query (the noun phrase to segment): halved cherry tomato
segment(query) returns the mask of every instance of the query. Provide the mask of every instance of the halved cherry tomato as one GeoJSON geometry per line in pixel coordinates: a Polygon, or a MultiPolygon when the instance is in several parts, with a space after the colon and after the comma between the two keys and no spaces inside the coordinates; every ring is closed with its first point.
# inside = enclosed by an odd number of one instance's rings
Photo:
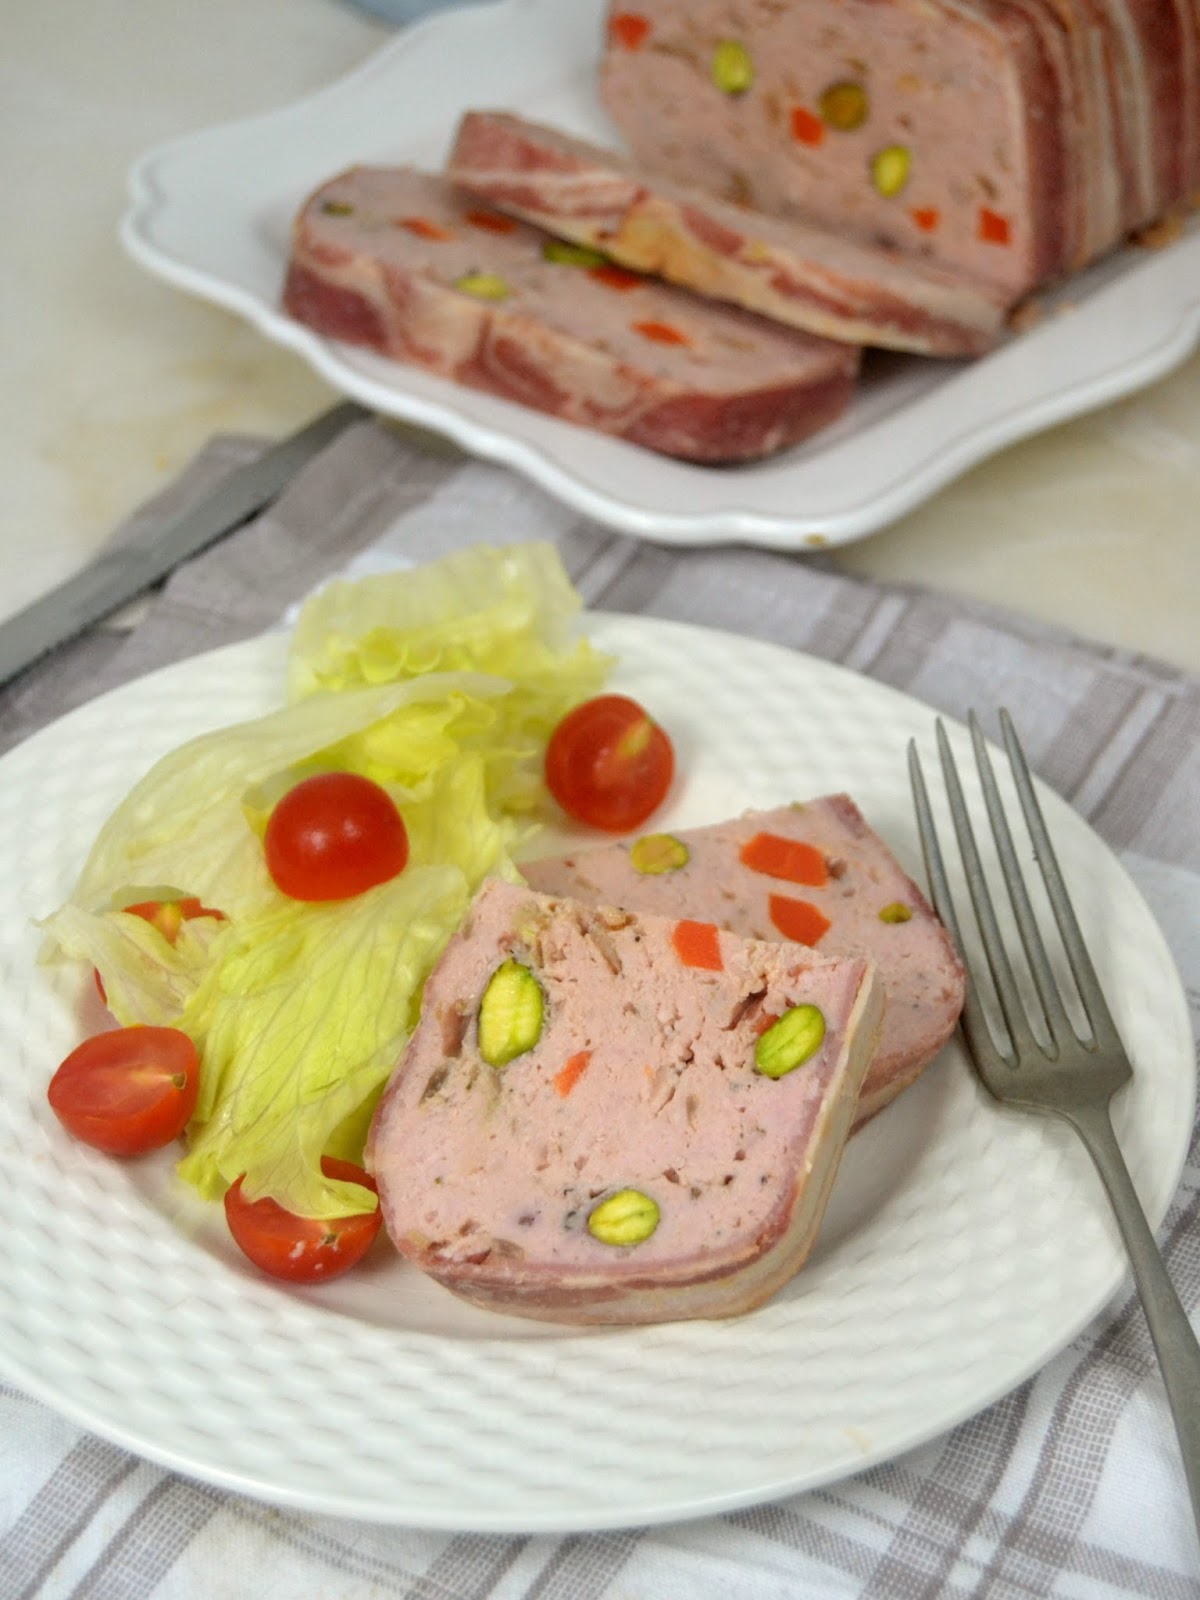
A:
{"type": "Polygon", "coordinates": [[[139,916],[153,925],[171,945],[176,943],[182,923],[186,920],[207,917],[225,921],[222,911],[207,907],[195,896],[182,896],[176,899],[143,901],[122,907],[124,911],[139,916]]]}
{"type": "MultiPolygon", "coordinates": [[[[253,1263],[268,1275],[299,1283],[326,1282],[344,1273],[361,1260],[379,1233],[381,1210],[332,1219],[313,1219],[296,1216],[268,1197],[252,1202],[243,1198],[241,1178],[226,1193],[224,1202],[227,1221],[234,1240],[253,1263]]],[[[321,1169],[327,1177],[353,1182],[377,1192],[375,1181],[361,1168],[349,1162],[323,1156],[321,1169]]]]}
{"type": "MultiPolygon", "coordinates": [[[[142,901],[121,907],[123,911],[139,916],[154,926],[170,945],[176,944],[182,922],[196,918],[210,917],[221,921],[226,920],[222,911],[204,906],[197,897],[182,896],[174,899],[142,901]]],[[[102,1001],[107,1004],[106,990],[99,970],[94,968],[93,973],[96,988],[102,1001]]]]}
{"type": "Polygon", "coordinates": [[[166,1027],[132,1026],[94,1035],[72,1051],[57,1069],[48,1087],[48,1101],[67,1131],[88,1144],[117,1156],[137,1156],[168,1144],[181,1133],[194,1112],[199,1084],[199,1061],[193,1041],[180,1030],[166,1027]]]}
{"type": "Polygon", "coordinates": [[[548,745],[545,766],[546,782],[554,798],[570,816],[591,826],[618,833],[637,827],[658,808],[670,787],[674,770],[674,751],[669,737],[637,702],[625,696],[608,693],[576,706],[555,728],[548,745]]]}
{"type": "Polygon", "coordinates": [[[347,899],[396,876],[406,865],[409,847],[406,828],[393,800],[382,787],[365,777],[347,772],[326,772],[307,778],[286,792],[273,809],[264,834],[265,863],[277,887],[292,898],[308,902],[347,899]]]}

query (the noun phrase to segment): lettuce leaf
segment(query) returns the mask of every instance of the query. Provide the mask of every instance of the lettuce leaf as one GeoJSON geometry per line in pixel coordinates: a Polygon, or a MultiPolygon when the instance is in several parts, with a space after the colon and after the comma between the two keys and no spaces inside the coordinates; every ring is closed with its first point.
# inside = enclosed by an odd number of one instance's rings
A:
{"type": "Polygon", "coordinates": [[[613,662],[570,631],[582,604],[552,544],[532,541],[507,547],[473,546],[425,567],[355,581],[337,580],[306,603],[296,625],[289,662],[289,694],[294,698],[448,671],[476,671],[505,677],[512,686],[503,706],[503,725],[487,738],[489,800],[499,810],[530,813],[544,800],[540,760],[553,727],[572,706],[600,691],[613,662]]]}
{"type": "Polygon", "coordinates": [[[582,606],[554,546],[540,540],[503,547],[474,545],[430,565],[354,581],[336,580],[305,603],[294,631],[289,672],[289,698],[298,699],[317,692],[400,680],[433,672],[479,671],[512,678],[519,685],[581,671],[595,686],[610,663],[582,639],[573,642],[570,628],[582,606]]]}
{"type": "Polygon", "coordinates": [[[375,1208],[368,1190],[325,1179],[319,1167],[323,1152],[358,1158],[369,1115],[416,1021],[423,982],[484,877],[518,877],[511,856],[543,796],[541,763],[550,730],[571,706],[599,691],[610,663],[570,636],[579,603],[552,546],[531,544],[498,551],[483,546],[423,569],[332,586],[303,609],[292,649],[293,703],[266,716],[192,740],[157,763],[105,822],[67,904],[45,921],[45,956],[87,960],[99,969],[116,1019],[180,1026],[192,1036],[201,1054],[201,1094],[180,1173],[211,1198],[240,1176],[251,1199],[267,1194],[299,1214],[322,1217],[375,1208]],[[260,840],[274,803],[295,781],[321,770],[350,770],[371,777],[393,795],[409,831],[410,863],[398,878],[346,902],[319,906],[292,901],[273,887],[260,840]],[[136,885],[170,884],[225,914],[184,921],[173,945],[151,923],[115,907],[162,896],[136,885]]]}
{"type": "MultiPolygon", "coordinates": [[[[125,1024],[174,1025],[210,963],[211,944],[223,926],[217,919],[207,917],[183,923],[173,946],[146,919],[121,911],[92,912],[70,901],[46,923],[59,953],[95,966],[104,979],[107,1004],[114,1017],[125,1024]]],[[[126,897],[129,903],[150,897],[131,889],[126,897]]]]}
{"type": "MultiPolygon", "coordinates": [[[[101,828],[69,901],[90,910],[110,907],[114,895],[129,885],[171,883],[233,918],[255,907],[273,892],[258,839],[248,826],[242,803],[249,792],[299,764],[337,765],[333,751],[349,749],[357,737],[369,745],[371,730],[388,729],[399,746],[424,725],[427,705],[437,705],[440,718],[448,706],[476,706],[510,693],[509,681],[477,674],[449,674],[317,697],[253,720],[194,739],[157,761],[101,828]]],[[[438,752],[445,758],[450,747],[441,744],[438,752]]]]}
{"type": "Polygon", "coordinates": [[[246,1197],[273,1196],[301,1216],[330,1217],[374,1209],[374,1197],[359,1186],[323,1177],[319,1161],[343,1121],[374,1104],[396,1061],[398,1045],[414,1024],[413,1006],[425,974],[466,910],[471,895],[463,872],[450,866],[415,868],[353,899],[316,907],[286,901],[244,921],[223,938],[217,962],[191,1000],[180,1022],[196,1043],[203,1063],[201,1097],[179,1174],[212,1199],[243,1174],[246,1197]]]}

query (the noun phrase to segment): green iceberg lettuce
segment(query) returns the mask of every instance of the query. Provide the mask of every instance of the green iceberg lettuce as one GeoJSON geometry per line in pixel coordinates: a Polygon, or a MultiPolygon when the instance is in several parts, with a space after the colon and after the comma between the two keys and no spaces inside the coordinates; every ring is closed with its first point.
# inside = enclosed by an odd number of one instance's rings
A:
{"type": "Polygon", "coordinates": [[[370,1114],[417,1017],[423,982],[484,877],[516,875],[511,851],[533,826],[543,797],[542,760],[548,735],[568,709],[601,690],[610,663],[570,631],[580,604],[552,546],[534,542],[502,549],[478,546],[426,568],[332,585],[305,605],[294,633],[289,670],[292,703],[266,716],[195,739],[155,764],[102,828],[68,902],[45,922],[47,956],[81,959],[97,967],[117,1021],[181,1026],[201,1052],[201,1092],[180,1174],[211,1198],[240,1176],[251,1199],[267,1194],[301,1216],[333,1216],[374,1207],[369,1191],[323,1177],[321,1154],[358,1157],[370,1114]],[[300,778],[324,769],[358,772],[383,785],[399,807],[409,835],[410,861],[399,877],[350,900],[319,906],[291,900],[276,889],[264,865],[260,838],[274,802],[300,778]],[[223,913],[183,922],[173,944],[148,922],[121,908],[162,893],[145,887],[165,883],[223,913]]]}

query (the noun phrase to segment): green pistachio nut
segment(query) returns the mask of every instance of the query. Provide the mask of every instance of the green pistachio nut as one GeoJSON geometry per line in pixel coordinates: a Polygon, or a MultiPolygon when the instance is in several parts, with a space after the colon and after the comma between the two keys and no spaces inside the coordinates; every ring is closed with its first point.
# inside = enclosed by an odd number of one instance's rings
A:
{"type": "Polygon", "coordinates": [[[510,285],[501,277],[491,273],[474,272],[466,274],[455,280],[455,288],[477,299],[492,301],[501,301],[510,294],[510,285]]]}
{"type": "Polygon", "coordinates": [[[911,920],[913,913],[911,906],[902,902],[896,901],[888,904],[881,908],[878,914],[880,920],[887,924],[901,924],[911,920]]]}
{"type": "Polygon", "coordinates": [[[838,131],[853,131],[862,125],[867,119],[869,107],[867,94],[862,85],[851,81],[841,81],[831,85],[822,93],[819,103],[819,112],[826,125],[838,131]]]}
{"type": "Polygon", "coordinates": [[[686,845],[676,837],[667,833],[654,833],[637,838],[630,847],[630,862],[635,871],[642,875],[659,875],[678,870],[687,864],[690,856],[686,845]]]}
{"type": "Polygon", "coordinates": [[[787,1011],[760,1036],[755,1046],[755,1067],[758,1072],[773,1079],[781,1078],[812,1058],[820,1048],[825,1036],[825,1019],[819,1008],[811,1004],[802,1004],[787,1011]]]}
{"type": "Polygon", "coordinates": [[[491,1067],[501,1068],[536,1045],[541,1035],[544,1015],[544,997],[540,984],[529,969],[510,957],[498,967],[489,981],[481,999],[478,1015],[478,1034],[480,1055],[491,1067]]]}
{"type": "Polygon", "coordinates": [[[650,1196],[631,1188],[625,1188],[614,1193],[594,1207],[588,1217],[588,1231],[601,1243],[616,1246],[632,1246],[643,1242],[653,1234],[661,1218],[658,1204],[650,1196]]]}
{"type": "Polygon", "coordinates": [[[551,263],[584,268],[591,268],[607,265],[609,258],[600,251],[589,246],[553,239],[543,244],[541,253],[544,259],[551,263]]]}
{"type": "Polygon", "coordinates": [[[745,93],[751,86],[754,80],[754,65],[744,45],[735,40],[722,40],[716,46],[713,53],[711,68],[712,81],[719,90],[728,95],[739,95],[745,93]]]}
{"type": "Polygon", "coordinates": [[[905,146],[895,145],[886,148],[877,153],[871,163],[871,174],[874,187],[883,197],[892,197],[901,192],[907,183],[911,172],[912,158],[910,150],[905,146]]]}

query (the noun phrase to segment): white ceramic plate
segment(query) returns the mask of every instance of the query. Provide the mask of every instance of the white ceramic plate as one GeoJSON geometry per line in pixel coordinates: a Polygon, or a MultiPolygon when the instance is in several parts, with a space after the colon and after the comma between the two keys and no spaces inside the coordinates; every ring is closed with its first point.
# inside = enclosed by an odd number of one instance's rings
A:
{"type": "Polygon", "coordinates": [[[570,505],[613,527],[670,544],[742,541],[787,548],[846,543],[887,525],[979,460],[1013,441],[1147,384],[1182,361],[1200,338],[1200,228],[1164,251],[1127,250],[1048,297],[1045,321],[974,364],[872,354],[857,402],[848,417],[804,445],[761,464],[719,470],[680,463],[322,338],[280,313],[279,302],[292,217],[309,191],[339,169],[356,162],[443,165],[459,114],[470,107],[507,107],[604,143],[617,143],[594,90],[603,0],[507,0],[444,12],[404,32],[355,73],[301,104],[188,137],[148,153],[131,174],[132,203],[123,225],[123,240],[138,261],[166,279],[246,317],[268,337],[300,353],[333,385],[381,412],[439,430],[471,452],[515,467],[570,505]]]}
{"type": "MultiPolygon", "coordinates": [[[[48,1110],[44,1089],[54,1065],[102,1016],[86,971],[36,966],[33,920],[64,898],[100,821],[150,762],[185,736],[265,711],[282,699],[284,639],[274,636],[172,667],[84,707],[0,761],[0,1237],[0,1368],[6,1377],[103,1436],[181,1472],[287,1506],[403,1524],[474,1530],[578,1530],[661,1522],[764,1501],[849,1474],[934,1436],[1012,1388],[1067,1342],[1118,1288],[1125,1262],[1104,1198],[1083,1151],[1065,1128],[997,1108],[977,1087],[956,1045],[849,1146],[818,1248],[795,1282],[758,1312],[734,1321],[584,1332],[493,1316],[462,1304],[381,1247],[361,1272],[318,1290],[293,1290],[256,1276],[226,1239],[220,1208],[201,1206],[174,1178],[168,1153],[122,1165],[69,1140],[48,1110]]],[[[678,624],[595,616],[590,631],[622,660],[616,683],[644,699],[675,735],[683,779],[663,819],[677,827],[830,790],[849,789],[912,872],[920,867],[904,764],[910,735],[930,749],[932,714],[918,703],[843,670],[773,647],[678,624]]],[[[1048,816],[1119,1021],[1135,1050],[1137,1077],[1117,1102],[1118,1129],[1152,1223],[1162,1218],[1183,1163],[1193,1095],[1192,1049],[1180,983],[1153,918],[1117,861],[1065,804],[1047,795],[1048,816]]]]}

